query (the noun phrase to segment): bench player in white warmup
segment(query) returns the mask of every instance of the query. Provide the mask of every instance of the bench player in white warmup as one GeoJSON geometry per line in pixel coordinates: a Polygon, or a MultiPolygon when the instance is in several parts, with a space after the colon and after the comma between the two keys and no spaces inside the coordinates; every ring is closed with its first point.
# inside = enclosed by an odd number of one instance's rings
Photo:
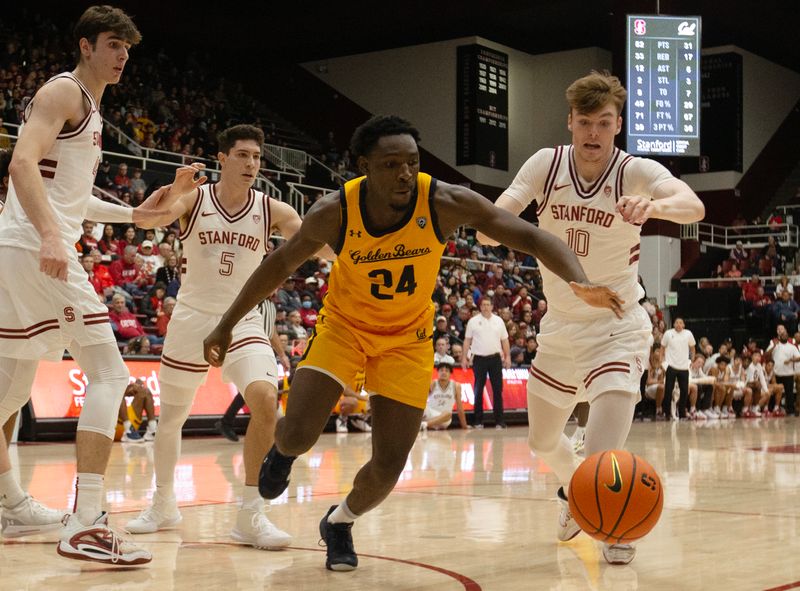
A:
{"type": "MultiPolygon", "coordinates": [[[[205,186],[181,198],[174,212],[181,223],[180,239],[183,245],[182,284],[163,350],[159,378],[161,385],[161,407],[159,425],[155,440],[156,491],[151,505],[125,527],[132,533],[148,533],[179,524],[181,519],[174,492],[174,473],[181,446],[181,429],[189,414],[197,389],[204,381],[209,368],[203,357],[203,339],[214,327],[267,253],[270,234],[276,228],[287,240],[300,228],[301,221],[294,208],[252,188],[259,170],[264,133],[252,125],[237,125],[223,131],[218,137],[221,173],[219,182],[205,186]]],[[[245,483],[242,502],[232,534],[235,540],[260,548],[282,548],[290,543],[292,537],[274,526],[264,514],[264,502],[258,491],[257,482],[262,460],[273,444],[277,404],[277,367],[274,353],[257,309],[253,309],[235,327],[229,355],[223,367],[223,380],[235,383],[250,408],[251,416],[244,443],[245,483]]]]}
{"type": "MultiPolygon", "coordinates": [[[[0,425],[28,400],[39,360],[60,360],[66,347],[90,382],[76,431],[77,485],[74,512],[64,522],[57,550],[63,556],[124,566],[150,562],[152,554],[132,543],[123,541],[107,525],[107,514],[102,510],[103,480],[111,449],[120,402],[130,377],[119,353],[108,319],[108,309],[99,301],[74,251],[85,219],[110,222],[125,221],[147,228],[166,224],[173,199],[182,191],[168,197],[168,187],[158,191],[136,210],[102,202],[90,194],[100,161],[102,124],[98,104],[107,85],[119,83],[130,49],[142,38],[134,23],[123,11],[107,6],[88,7],[73,30],[80,50],[79,62],[74,71],[58,74],[41,87],[27,107],[10,168],[11,179],[6,206],[0,218],[0,425]]],[[[0,438],[0,500],[3,506],[2,522],[5,533],[32,533],[58,525],[63,515],[40,505],[24,493],[12,475],[5,439],[0,438]]],[[[177,173],[175,188],[193,189],[195,169],[187,167],[177,173]]]]}
{"type": "MultiPolygon", "coordinates": [[[[511,186],[497,199],[496,206],[518,214],[536,200],[539,227],[560,237],[577,254],[591,282],[608,285],[625,301],[622,315],[584,305],[564,281],[547,268],[540,268],[549,311],[541,323],[538,352],[528,379],[529,445],[553,469],[563,486],[557,491],[561,506],[558,538],[567,541],[581,531],[570,515],[565,492],[578,460],[563,429],[576,403],[586,400],[592,405],[585,436],[585,455],[622,447],[628,435],[651,340],[651,324],[644,309],[638,303],[644,292],[637,282],[641,224],[652,218],[688,224],[703,219],[705,207],[695,193],[656,161],[634,157],[614,147],[614,137],[620,132],[626,91],[617,78],[607,73],[593,72],[570,85],[565,95],[570,109],[567,121],[573,144],[539,150],[521,168],[511,186]]],[[[635,548],[629,545],[603,545],[604,559],[613,564],[626,564],[634,558],[635,548]]]]}

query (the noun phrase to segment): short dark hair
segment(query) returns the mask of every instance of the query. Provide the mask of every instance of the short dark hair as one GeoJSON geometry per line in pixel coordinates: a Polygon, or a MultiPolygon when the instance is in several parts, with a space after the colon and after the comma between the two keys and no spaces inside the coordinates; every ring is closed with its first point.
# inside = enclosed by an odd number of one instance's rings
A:
{"type": "Polygon", "coordinates": [[[420,133],[409,121],[393,115],[376,115],[361,125],[354,132],[350,144],[350,151],[354,158],[362,156],[367,157],[381,137],[399,135],[411,135],[417,144],[420,142],[420,133]]]}
{"type": "Polygon", "coordinates": [[[259,128],[255,126],[247,124],[240,124],[228,128],[219,133],[217,137],[219,151],[227,155],[238,140],[254,140],[260,146],[264,143],[265,139],[264,132],[259,128]]]}
{"type": "Polygon", "coordinates": [[[82,38],[86,38],[94,48],[97,41],[98,35],[104,32],[111,32],[132,45],[136,45],[141,41],[142,36],[131,17],[122,10],[108,5],[96,5],[86,9],[77,22],[73,30],[74,39],[78,44],[82,38]]]}
{"type": "Polygon", "coordinates": [[[436,366],[437,371],[443,367],[444,367],[448,368],[452,373],[453,368],[454,368],[453,364],[452,364],[447,361],[440,361],[436,366]]]}

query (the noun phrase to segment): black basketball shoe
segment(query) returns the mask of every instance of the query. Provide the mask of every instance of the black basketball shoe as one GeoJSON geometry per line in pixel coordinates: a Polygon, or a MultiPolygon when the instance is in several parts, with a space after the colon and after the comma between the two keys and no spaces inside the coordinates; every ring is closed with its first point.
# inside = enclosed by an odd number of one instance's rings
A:
{"type": "Polygon", "coordinates": [[[292,456],[285,456],[279,453],[276,446],[274,444],[264,459],[259,475],[259,492],[262,497],[266,499],[274,499],[281,495],[288,486],[292,464],[296,458],[292,456]]]}
{"type": "Polygon", "coordinates": [[[336,509],[337,505],[332,505],[320,523],[320,535],[327,548],[326,568],[335,571],[347,571],[354,570],[358,564],[358,558],[354,550],[351,530],[354,523],[328,523],[328,516],[336,509]]]}

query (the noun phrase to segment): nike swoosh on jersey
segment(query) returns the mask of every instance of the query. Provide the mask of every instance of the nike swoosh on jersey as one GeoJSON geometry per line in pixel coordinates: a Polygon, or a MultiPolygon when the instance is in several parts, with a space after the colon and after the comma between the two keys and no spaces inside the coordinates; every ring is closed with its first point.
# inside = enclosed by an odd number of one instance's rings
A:
{"type": "Polygon", "coordinates": [[[557,191],[568,187],[572,185],[569,183],[562,185],[556,185],[553,187],[553,191],[557,191]]]}
{"type": "Polygon", "coordinates": [[[612,468],[614,477],[614,481],[612,485],[605,484],[606,488],[612,492],[617,493],[621,492],[622,486],[622,479],[620,470],[616,456],[612,452],[611,454],[612,468]]]}
{"type": "Polygon", "coordinates": [[[210,216],[215,215],[216,215],[216,212],[202,212],[202,217],[210,216]]]}

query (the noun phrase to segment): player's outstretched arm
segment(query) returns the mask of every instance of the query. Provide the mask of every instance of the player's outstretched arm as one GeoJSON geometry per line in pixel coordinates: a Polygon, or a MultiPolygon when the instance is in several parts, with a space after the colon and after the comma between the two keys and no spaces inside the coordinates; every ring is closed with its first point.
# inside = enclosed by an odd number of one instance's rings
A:
{"type": "Polygon", "coordinates": [[[183,166],[176,169],[175,178],[172,183],[161,188],[151,194],[146,200],[133,210],[133,222],[138,226],[145,229],[166,226],[190,212],[195,202],[197,189],[206,182],[207,176],[195,176],[206,167],[200,163],[194,163],[188,166],[183,166]]]}
{"type": "Polygon", "coordinates": [[[510,247],[530,254],[569,284],[575,294],[591,306],[611,309],[620,317],[623,302],[614,291],[604,286],[598,286],[590,283],[575,254],[559,238],[533,225],[494,205],[481,195],[464,187],[439,183],[436,195],[435,206],[442,235],[447,236],[461,225],[467,224],[510,247]]]}
{"type": "MultiPolygon", "coordinates": [[[[525,208],[525,206],[517,200],[504,193],[498,197],[494,205],[511,213],[516,216],[519,216],[525,208]]],[[[490,238],[485,234],[477,231],[476,238],[479,243],[490,246],[496,246],[500,244],[500,241],[490,238]]]]}
{"type": "Polygon", "coordinates": [[[221,366],[231,341],[231,331],[238,321],[258,304],[280,287],[287,277],[325,244],[335,244],[339,237],[340,223],[340,210],[338,194],[330,194],[317,202],[309,211],[297,232],[281,247],[265,258],[246,283],[238,296],[223,316],[218,325],[204,341],[204,357],[213,366],[221,366]]]}
{"type": "Polygon", "coordinates": [[[684,182],[678,179],[672,179],[658,185],[653,194],[653,199],[636,195],[624,195],[619,199],[616,208],[625,221],[634,224],[642,224],[649,219],[661,219],[682,224],[687,224],[697,222],[703,219],[705,214],[704,204],[690,187],[684,182]]]}

